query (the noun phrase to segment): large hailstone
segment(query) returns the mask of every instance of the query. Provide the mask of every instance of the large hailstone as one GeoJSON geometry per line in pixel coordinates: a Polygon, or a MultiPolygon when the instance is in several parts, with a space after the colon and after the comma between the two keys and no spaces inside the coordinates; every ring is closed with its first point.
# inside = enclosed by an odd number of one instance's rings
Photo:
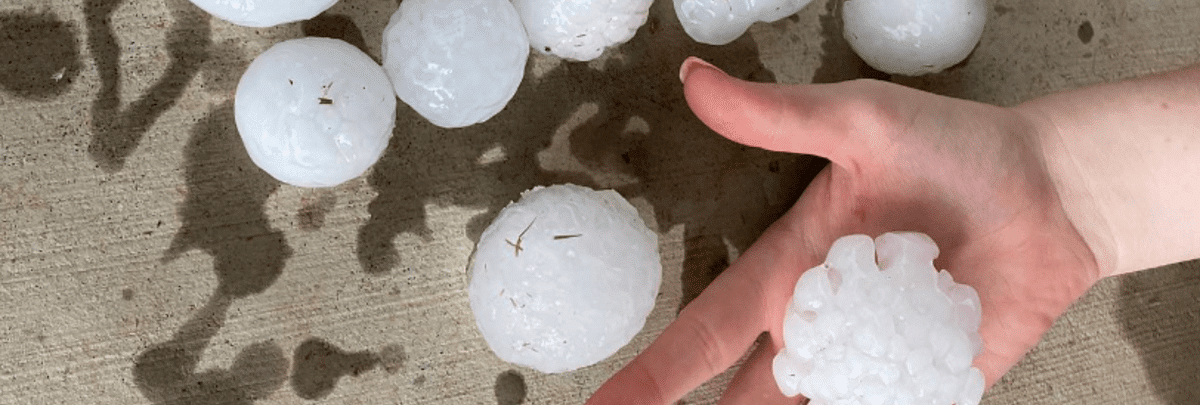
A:
{"type": "Polygon", "coordinates": [[[884,72],[913,76],[939,72],[964,60],[979,41],[986,19],[986,0],[846,0],[843,4],[844,36],[858,55],[871,66],[884,72]]]}
{"type": "Polygon", "coordinates": [[[487,120],[502,110],[515,93],[522,79],[529,52],[529,42],[516,11],[508,0],[405,0],[392,16],[385,30],[382,53],[386,70],[399,97],[435,125],[449,128],[464,127],[487,120]]]}
{"type": "Polygon", "coordinates": [[[334,5],[338,0],[191,0],[196,6],[221,19],[237,25],[249,27],[268,27],[296,21],[311,19],[334,5]]]}
{"type": "Polygon", "coordinates": [[[623,43],[632,38],[639,27],[646,22],[652,0],[512,0],[528,33],[531,46],[540,52],[578,61],[588,61],[599,57],[607,47],[623,43]]]}
{"type": "Polygon", "coordinates": [[[837,240],[830,249],[826,262],[805,272],[798,281],[783,321],[785,347],[774,357],[773,372],[779,387],[786,396],[801,394],[811,399],[811,405],[851,403],[876,405],[893,404],[975,405],[980,401],[984,388],[983,374],[971,364],[982,348],[978,332],[981,310],[978,294],[970,286],[955,283],[948,272],[935,270],[931,261],[940,253],[930,237],[920,233],[886,233],[873,240],[865,235],[846,236],[837,240]]]}
{"type": "Polygon", "coordinates": [[[549,373],[565,372],[600,362],[629,342],[642,327],[654,304],[661,279],[661,267],[656,234],[647,228],[634,208],[614,190],[596,191],[573,184],[527,190],[518,201],[507,206],[481,236],[472,260],[469,290],[470,304],[480,331],[492,350],[503,360],[549,373]]]}
{"type": "Polygon", "coordinates": [[[361,175],[379,159],[387,145],[395,123],[396,97],[382,68],[362,51],[340,40],[314,37],[290,40],[276,44],[255,59],[240,79],[235,96],[235,118],[239,134],[251,159],[265,171],[280,181],[302,187],[327,187],[336,185],[361,175]]]}
{"type": "Polygon", "coordinates": [[[812,1],[809,0],[674,0],[675,11],[686,33],[697,42],[713,45],[722,45],[730,43],[740,36],[755,22],[774,22],[796,13],[812,1]]]}

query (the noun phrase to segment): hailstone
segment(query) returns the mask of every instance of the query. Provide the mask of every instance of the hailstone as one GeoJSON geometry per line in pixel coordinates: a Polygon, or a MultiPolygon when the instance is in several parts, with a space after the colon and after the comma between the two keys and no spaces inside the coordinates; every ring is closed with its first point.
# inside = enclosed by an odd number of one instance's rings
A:
{"type": "Polygon", "coordinates": [[[677,15],[687,34],[697,42],[713,45],[722,45],[730,43],[743,34],[754,22],[774,22],[796,13],[812,1],[809,0],[674,0],[674,7],[677,15]]]}
{"type": "Polygon", "coordinates": [[[249,27],[268,27],[312,18],[333,6],[338,0],[191,0],[196,6],[221,19],[237,25],[249,27]]]}
{"type": "Polygon", "coordinates": [[[450,128],[463,127],[485,121],[501,111],[514,95],[522,79],[529,52],[528,38],[513,5],[507,0],[405,0],[392,16],[384,32],[383,51],[384,65],[399,98],[435,125],[450,128]]]}
{"type": "Polygon", "coordinates": [[[235,119],[238,131],[250,157],[262,169],[280,181],[302,187],[327,187],[336,185],[361,175],[379,159],[387,145],[395,123],[396,97],[382,67],[357,48],[341,40],[311,37],[280,42],[259,55],[249,66],[238,83],[235,99],[235,119]]]}
{"type": "Polygon", "coordinates": [[[846,0],[843,4],[844,36],[857,54],[873,68],[889,73],[914,76],[939,72],[964,60],[979,41],[986,19],[986,0],[846,0]]]}
{"type": "Polygon", "coordinates": [[[512,0],[528,33],[531,46],[540,52],[578,61],[588,61],[599,57],[607,47],[623,43],[632,38],[639,27],[647,21],[652,0],[512,0]]]}
{"type": "Polygon", "coordinates": [[[978,331],[981,313],[979,296],[971,286],[956,283],[948,272],[935,270],[932,263],[939,250],[928,236],[920,233],[885,233],[874,240],[864,235],[850,235],[838,239],[830,249],[826,262],[805,272],[798,281],[782,323],[785,345],[774,358],[773,373],[780,391],[788,397],[803,393],[814,405],[847,403],[864,404],[894,404],[975,405],[980,401],[984,388],[983,374],[971,364],[982,348],[978,331]]]}
{"type": "Polygon", "coordinates": [[[661,280],[661,267],[656,234],[647,228],[634,208],[614,190],[597,191],[570,184],[535,188],[523,193],[520,200],[505,207],[481,236],[470,265],[469,300],[479,329],[494,353],[503,360],[549,373],[566,372],[596,363],[615,353],[638,333],[653,307],[661,280]]]}

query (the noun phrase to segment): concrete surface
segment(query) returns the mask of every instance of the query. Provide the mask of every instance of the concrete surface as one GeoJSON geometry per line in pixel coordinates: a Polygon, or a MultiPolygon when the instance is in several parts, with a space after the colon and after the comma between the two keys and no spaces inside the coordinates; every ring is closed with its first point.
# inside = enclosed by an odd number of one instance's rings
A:
{"type": "MultiPolygon", "coordinates": [[[[817,1],[792,18],[758,26],[732,44],[716,47],[693,44],[683,33],[668,1],[660,0],[634,40],[588,65],[532,56],[528,76],[508,109],[487,123],[461,130],[438,130],[401,105],[394,137],[386,155],[369,175],[333,189],[307,190],[281,185],[251,165],[234,131],[231,103],[235,83],[250,59],[277,41],[305,35],[340,36],[379,58],[381,33],[396,1],[345,0],[316,20],[267,29],[240,28],[209,17],[184,0],[5,0],[0,12],[0,404],[293,404],[310,403],[379,404],[577,404],[667,326],[681,305],[692,298],[796,198],[821,161],[739,147],[709,132],[689,113],[680,93],[676,68],[687,55],[700,55],[737,76],[759,81],[830,82],[860,77],[888,78],[864,66],[841,38],[834,0],[817,1]],[[490,353],[474,326],[465,295],[466,262],[476,236],[503,205],[531,186],[562,182],[615,188],[631,199],[660,236],[665,272],[661,295],[644,331],[610,360],[575,372],[548,376],[504,363],[490,353]]],[[[1039,347],[987,394],[985,404],[1200,404],[1200,268],[1189,262],[1103,281],[1058,322],[1039,347]]],[[[994,0],[983,39],[968,61],[944,74],[895,81],[943,94],[1006,106],[1048,92],[1175,68],[1200,61],[1200,3],[1190,0],[994,0]]],[[[713,403],[731,372],[689,395],[686,403],[713,403]]]]}

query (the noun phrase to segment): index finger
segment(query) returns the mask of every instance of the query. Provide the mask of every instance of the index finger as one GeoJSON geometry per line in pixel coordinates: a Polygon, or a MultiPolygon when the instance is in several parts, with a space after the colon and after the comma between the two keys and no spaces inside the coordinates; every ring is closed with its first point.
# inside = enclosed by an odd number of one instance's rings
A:
{"type": "Polygon", "coordinates": [[[611,404],[670,404],[711,378],[733,365],[745,352],[761,332],[772,329],[781,319],[795,282],[804,266],[801,260],[803,249],[796,246],[802,240],[787,228],[787,215],[773,225],[698,297],[690,303],[650,346],[604,384],[588,401],[588,405],[611,404]]]}

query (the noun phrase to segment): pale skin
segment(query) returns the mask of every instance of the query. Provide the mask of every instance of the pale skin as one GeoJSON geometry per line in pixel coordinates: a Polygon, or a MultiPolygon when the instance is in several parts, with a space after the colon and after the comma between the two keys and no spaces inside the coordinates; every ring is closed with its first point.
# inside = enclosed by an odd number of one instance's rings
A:
{"type": "Polygon", "coordinates": [[[904,230],[926,232],[940,245],[941,255],[934,264],[951,272],[956,281],[972,285],[981,295],[983,352],[973,360],[991,386],[1032,348],[1063,312],[1101,278],[1200,257],[1200,210],[1192,208],[1200,193],[1200,65],[1151,76],[1054,94],[1006,108],[934,95],[885,82],[861,80],[828,85],[779,85],[742,82],[693,57],[680,68],[686,98],[694,113],[714,131],[736,142],[775,151],[819,155],[832,162],[811,182],[798,201],[700,295],[649,346],[600,388],[587,404],[670,404],[737,362],[757,339],[760,343],[734,377],[721,400],[721,404],[797,404],[804,399],[782,397],[772,377],[771,360],[782,345],[781,321],[794,284],[804,270],[821,263],[831,243],[841,235],[904,230]]]}

